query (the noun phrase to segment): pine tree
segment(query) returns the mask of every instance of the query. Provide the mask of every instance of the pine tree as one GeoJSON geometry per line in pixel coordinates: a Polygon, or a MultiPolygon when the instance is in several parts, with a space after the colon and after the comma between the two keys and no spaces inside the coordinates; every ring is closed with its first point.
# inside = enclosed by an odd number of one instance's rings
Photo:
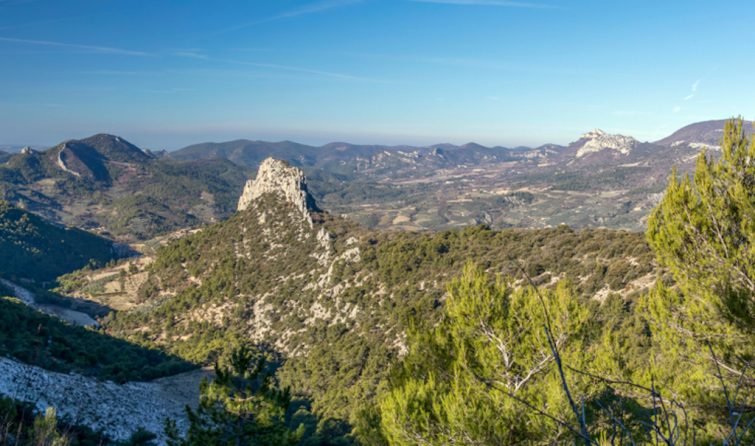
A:
{"type": "Polygon", "coordinates": [[[671,176],[664,198],[648,220],[647,239],[657,256],[658,262],[672,272],[676,283],[687,296],[703,299],[713,305],[725,317],[737,323],[742,329],[752,332],[755,328],[755,142],[748,139],[744,130],[742,119],[727,122],[723,134],[719,159],[704,152],[699,156],[693,177],[678,178],[675,173],[671,176]]]}
{"type": "Polygon", "coordinates": [[[737,437],[754,417],[752,408],[755,403],[755,277],[755,143],[747,138],[741,118],[727,123],[723,133],[720,156],[716,157],[704,152],[699,156],[693,177],[682,177],[672,174],[664,197],[649,219],[646,235],[660,265],[672,273],[672,284],[659,282],[653,291],[640,302],[640,311],[648,326],[652,341],[647,369],[635,371],[635,379],[649,385],[652,377],[655,385],[674,395],[685,404],[686,414],[702,429],[697,435],[699,441],[725,440],[725,444],[746,444],[740,441],[755,441],[753,432],[744,440],[737,437]]]}
{"type": "Polygon", "coordinates": [[[264,355],[245,346],[241,346],[232,352],[226,366],[215,365],[215,379],[201,383],[200,404],[197,410],[187,409],[190,425],[186,439],[179,439],[174,426],[169,426],[166,430],[173,446],[285,446],[298,444],[303,432],[303,427],[291,430],[286,423],[286,417],[291,401],[291,397],[288,389],[280,389],[264,355]]]}
{"type": "MultiPolygon", "coordinates": [[[[391,390],[380,402],[383,431],[391,445],[437,445],[458,444],[471,445],[512,444],[525,439],[536,445],[538,441],[567,440],[573,434],[538,411],[547,412],[561,417],[570,412],[561,385],[545,329],[547,322],[563,358],[576,367],[587,359],[583,349],[589,312],[579,304],[567,285],[562,284],[555,290],[542,290],[543,303],[533,288],[515,288],[500,279],[494,280],[479,268],[469,265],[460,277],[451,283],[445,309],[446,316],[440,325],[428,330],[417,330],[410,337],[408,354],[394,380],[391,390]]],[[[571,383],[585,393],[584,383],[576,380],[571,383]]]]}

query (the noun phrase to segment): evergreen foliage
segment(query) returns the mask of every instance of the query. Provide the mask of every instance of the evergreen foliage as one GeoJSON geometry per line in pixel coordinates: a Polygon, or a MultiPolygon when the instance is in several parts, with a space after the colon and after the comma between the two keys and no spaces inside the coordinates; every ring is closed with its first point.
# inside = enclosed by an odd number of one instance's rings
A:
{"type": "Polygon", "coordinates": [[[647,238],[656,253],[659,262],[671,271],[682,292],[688,296],[702,299],[716,306],[725,316],[752,333],[755,328],[755,237],[755,142],[747,137],[741,119],[726,123],[721,146],[721,155],[717,160],[705,152],[699,156],[694,176],[679,178],[673,174],[662,202],[650,217],[648,224],[647,238]]]}
{"type": "Polygon", "coordinates": [[[183,372],[195,367],[190,363],[157,350],[145,348],[110,336],[91,329],[70,325],[58,319],[39,312],[13,299],[0,297],[0,354],[10,356],[28,364],[39,366],[49,370],[63,372],[74,372],[84,375],[121,382],[136,380],[147,380],[183,372]]]}
{"type": "Polygon", "coordinates": [[[115,257],[115,252],[110,241],[79,229],[67,228],[48,223],[38,216],[11,206],[7,202],[0,201],[0,263],[0,276],[8,278],[17,278],[41,282],[48,282],[65,273],[89,265],[103,265],[115,257]]]}
{"type": "Polygon", "coordinates": [[[263,354],[242,345],[231,352],[227,365],[221,366],[216,363],[214,380],[202,382],[199,408],[195,410],[187,408],[190,425],[186,439],[181,439],[169,424],[168,431],[171,446],[244,446],[248,445],[271,446],[292,446],[297,444],[303,435],[304,429],[301,425],[293,430],[286,425],[286,416],[291,404],[290,390],[280,388],[263,354]]]}
{"type": "Polygon", "coordinates": [[[736,436],[755,422],[755,267],[755,142],[748,138],[742,122],[740,118],[727,123],[723,134],[720,157],[716,158],[704,153],[699,157],[693,177],[678,178],[672,174],[666,194],[648,221],[647,239],[655,251],[658,262],[672,273],[676,288],[670,288],[661,282],[643,301],[653,335],[652,360],[661,362],[655,369],[658,378],[689,402],[691,415],[703,428],[704,438],[725,438],[728,444],[747,444],[741,441],[755,442],[755,433],[750,430],[744,440],[736,436]]]}
{"type": "Polygon", "coordinates": [[[511,396],[556,414],[568,413],[567,402],[562,393],[552,351],[543,327],[550,324],[563,360],[576,366],[589,362],[586,350],[589,311],[577,299],[566,283],[553,290],[543,292],[545,308],[541,307],[540,299],[532,289],[514,288],[499,277],[494,280],[478,267],[468,265],[460,277],[450,283],[444,318],[440,324],[428,330],[413,333],[409,342],[409,353],[395,379],[395,387],[381,400],[382,426],[390,444],[442,445],[453,444],[513,444],[526,438],[534,444],[549,438],[562,441],[568,433],[559,424],[528,410],[511,396]]]}
{"type": "Polygon", "coordinates": [[[747,445],[755,443],[755,362],[755,326],[753,322],[753,290],[755,219],[755,145],[745,137],[741,120],[727,124],[722,143],[722,156],[717,160],[701,155],[693,179],[672,177],[665,196],[649,221],[647,237],[659,263],[671,273],[671,278],[659,277],[655,287],[633,303],[610,298],[597,307],[594,302],[565,298],[563,283],[554,290],[514,289],[476,267],[468,267],[460,278],[451,283],[440,323],[417,330],[409,337],[409,352],[398,367],[379,403],[382,432],[390,445],[463,444],[467,445],[580,443],[588,445],[627,444],[708,444],[747,445]],[[553,360],[538,371],[531,357],[551,352],[553,360]],[[536,376],[517,388],[518,379],[536,376]],[[554,307],[559,301],[572,304],[554,307]]]}

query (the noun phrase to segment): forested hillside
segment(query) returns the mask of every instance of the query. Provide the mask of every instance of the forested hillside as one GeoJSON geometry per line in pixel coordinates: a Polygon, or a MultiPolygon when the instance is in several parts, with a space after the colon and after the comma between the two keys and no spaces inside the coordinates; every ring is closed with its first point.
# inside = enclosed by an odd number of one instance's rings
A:
{"type": "Polygon", "coordinates": [[[52,224],[33,214],[11,206],[6,202],[0,201],[0,273],[0,277],[11,279],[22,279],[41,282],[51,281],[69,271],[89,265],[100,266],[117,257],[118,252],[111,241],[81,230],[52,224]]]}
{"type": "MultiPolygon", "coordinates": [[[[668,445],[696,441],[706,444],[726,438],[738,445],[752,441],[753,377],[749,371],[753,355],[752,268],[752,166],[754,148],[738,126],[728,126],[721,160],[701,156],[694,180],[673,180],[649,224],[650,251],[641,234],[602,230],[493,230],[481,226],[435,233],[388,233],[367,231],[328,213],[310,213],[276,193],[265,194],[231,219],[168,245],[160,251],[141,290],[142,305],[132,312],[117,314],[105,324],[109,332],[144,345],[158,346],[190,360],[209,363],[250,342],[280,359],[276,380],[312,403],[312,413],[348,431],[350,440],[366,444],[546,444],[577,441],[587,444],[647,443],[658,437],[668,445]]],[[[297,423],[280,421],[294,432],[297,423]]]]}
{"type": "Polygon", "coordinates": [[[151,347],[159,347],[192,361],[212,362],[232,346],[251,341],[286,358],[277,374],[283,384],[291,387],[295,395],[310,399],[317,415],[353,423],[375,402],[380,382],[387,377],[391,366],[406,350],[406,331],[415,324],[431,324],[441,318],[447,285],[470,260],[492,273],[505,274],[523,286],[529,277],[544,287],[553,287],[561,279],[571,281],[575,293],[589,307],[599,311],[601,301],[614,302],[609,307],[621,313],[653,282],[654,274],[652,255],[641,235],[622,231],[596,230],[575,231],[565,226],[546,230],[493,230],[484,226],[432,233],[373,232],[326,213],[306,213],[279,194],[269,193],[254,201],[250,208],[225,221],[161,248],[140,291],[140,306],[129,312],[115,314],[103,324],[108,333],[151,347]]]}

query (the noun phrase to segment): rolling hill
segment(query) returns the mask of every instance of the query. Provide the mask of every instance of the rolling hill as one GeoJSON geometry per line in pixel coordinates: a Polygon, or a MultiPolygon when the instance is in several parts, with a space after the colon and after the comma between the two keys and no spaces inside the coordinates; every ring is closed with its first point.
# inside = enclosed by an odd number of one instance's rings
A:
{"type": "MultiPolygon", "coordinates": [[[[691,124],[680,129],[668,136],[654,143],[666,147],[677,147],[681,145],[702,147],[706,146],[715,147],[719,147],[723,128],[727,120],[710,120],[691,124]]],[[[744,128],[747,134],[751,136],[753,129],[753,121],[744,121],[744,128]]]]}

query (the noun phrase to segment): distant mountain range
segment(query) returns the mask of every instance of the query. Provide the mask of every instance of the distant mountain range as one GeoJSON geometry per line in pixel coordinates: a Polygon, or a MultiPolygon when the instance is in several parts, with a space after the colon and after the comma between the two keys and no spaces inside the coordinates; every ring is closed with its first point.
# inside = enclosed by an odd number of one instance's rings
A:
{"type": "MultiPolygon", "coordinates": [[[[337,170],[333,166],[349,166],[356,170],[394,167],[405,163],[414,164],[424,164],[428,167],[442,167],[543,158],[580,158],[606,150],[617,152],[622,155],[629,155],[632,150],[637,148],[690,146],[698,148],[705,146],[714,147],[718,146],[725,120],[717,120],[691,124],[654,143],[642,143],[629,136],[608,134],[598,129],[587,133],[570,145],[547,144],[536,148],[524,147],[508,148],[499,146],[486,147],[476,143],[457,145],[444,143],[427,146],[413,146],[357,145],[344,142],[334,142],[317,147],[289,141],[275,142],[240,140],[217,143],[204,143],[192,145],[168,154],[170,158],[184,161],[221,158],[249,168],[257,168],[260,162],[268,156],[286,160],[298,166],[337,170]]],[[[746,126],[751,133],[752,123],[747,121],[746,126]]]]}
{"type": "Polygon", "coordinates": [[[600,130],[587,132],[568,145],[547,144],[536,148],[487,147],[474,143],[462,145],[438,144],[424,147],[367,145],[332,143],[317,147],[287,141],[275,142],[241,140],[193,145],[168,154],[169,158],[186,161],[208,160],[220,158],[251,169],[256,169],[263,158],[270,156],[287,161],[307,171],[313,192],[325,208],[350,215],[368,226],[422,229],[481,223],[503,226],[549,226],[565,223],[577,226],[604,226],[639,229],[644,225],[644,217],[657,201],[673,166],[684,172],[692,168],[695,157],[702,148],[717,149],[725,120],[692,124],[657,142],[641,142],[630,136],[609,134],[600,130]]]}
{"type": "Polygon", "coordinates": [[[717,149],[725,120],[691,124],[658,141],[641,142],[629,136],[609,134],[599,130],[587,132],[568,145],[547,144],[536,148],[487,147],[474,143],[461,145],[439,144],[424,147],[364,145],[336,142],[317,147],[288,141],[274,142],[244,140],[197,144],[167,154],[145,151],[117,136],[102,134],[79,140],[71,140],[42,151],[25,147],[18,153],[0,152],[0,198],[56,221],[93,230],[128,241],[143,240],[174,230],[224,219],[232,213],[246,178],[268,156],[286,161],[306,171],[313,194],[326,209],[349,216],[370,227],[397,227],[407,229],[430,229],[482,223],[500,226],[546,227],[564,223],[579,227],[604,226],[639,230],[644,224],[644,217],[658,199],[673,166],[688,172],[701,148],[717,149]]]}

